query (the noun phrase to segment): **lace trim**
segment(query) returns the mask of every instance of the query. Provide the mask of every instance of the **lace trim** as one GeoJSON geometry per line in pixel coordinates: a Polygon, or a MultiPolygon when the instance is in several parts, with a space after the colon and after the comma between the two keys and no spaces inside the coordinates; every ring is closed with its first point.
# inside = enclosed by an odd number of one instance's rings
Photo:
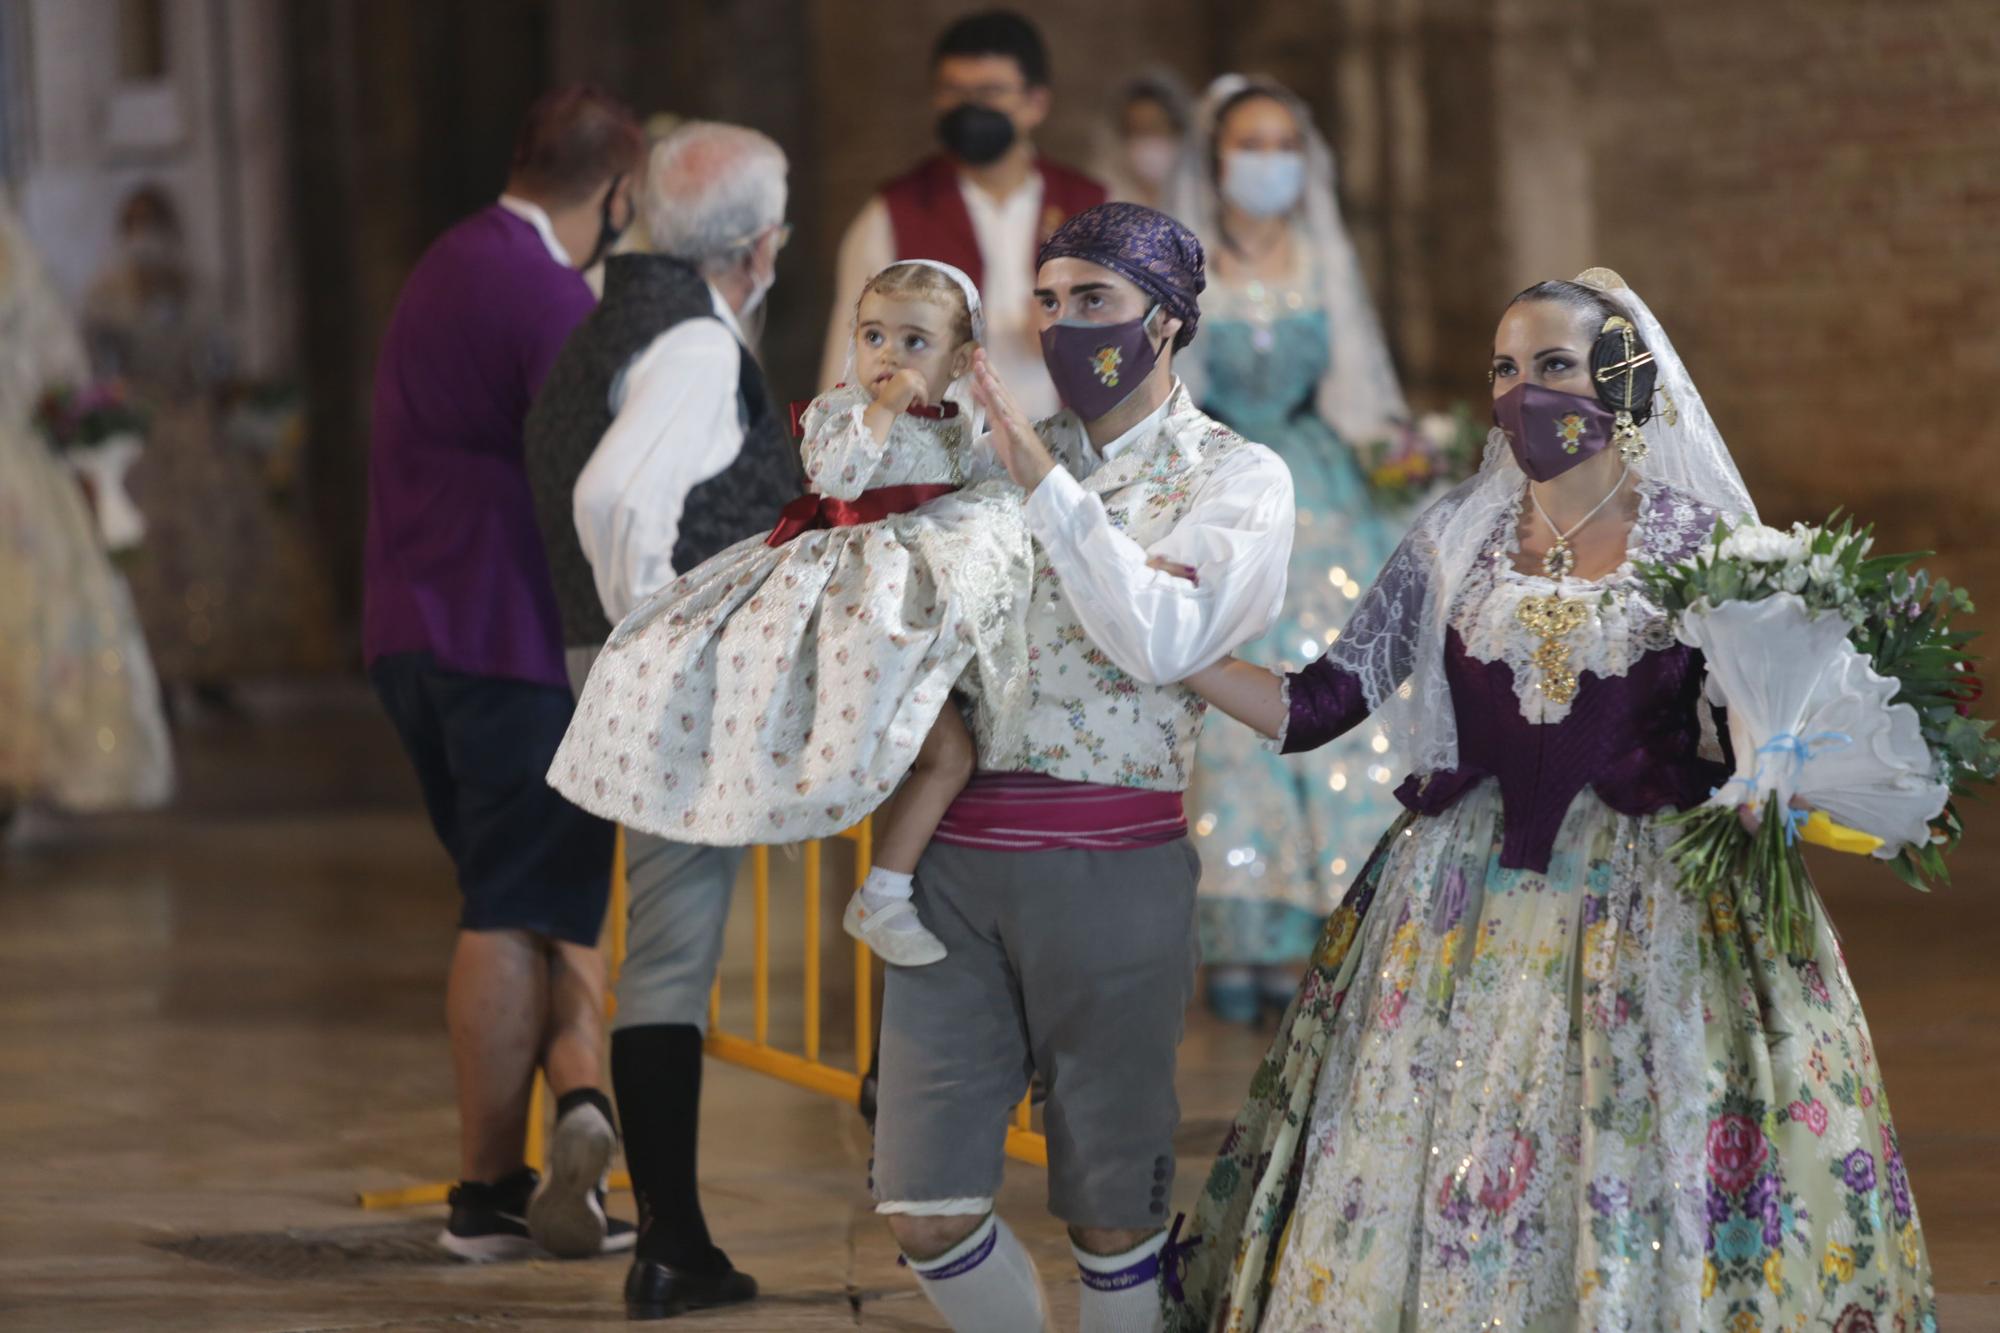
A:
{"type": "Polygon", "coordinates": [[[1281,721],[1278,735],[1274,738],[1264,738],[1261,743],[1264,749],[1272,753],[1283,753],[1290,727],[1291,715],[1292,682],[1289,674],[1282,672],[1272,672],[1278,679],[1281,721]]]}
{"type": "Polygon", "coordinates": [[[1540,688],[1541,673],[1532,659],[1544,640],[1519,622],[1517,611],[1526,597],[1552,595],[1594,603],[1592,618],[1564,640],[1571,650],[1569,669],[1608,678],[1623,677],[1646,654],[1673,646],[1674,639],[1665,613],[1641,593],[1634,565],[1676,559],[1688,553],[1712,527],[1714,510],[1669,487],[1641,476],[1636,483],[1641,503],[1627,540],[1626,559],[1615,569],[1596,580],[1527,574],[1515,567],[1525,487],[1498,516],[1484,555],[1465,582],[1450,619],[1471,657],[1482,662],[1507,664],[1513,671],[1517,698],[1524,720],[1547,725],[1568,718],[1574,700],[1553,701],[1540,688]]]}

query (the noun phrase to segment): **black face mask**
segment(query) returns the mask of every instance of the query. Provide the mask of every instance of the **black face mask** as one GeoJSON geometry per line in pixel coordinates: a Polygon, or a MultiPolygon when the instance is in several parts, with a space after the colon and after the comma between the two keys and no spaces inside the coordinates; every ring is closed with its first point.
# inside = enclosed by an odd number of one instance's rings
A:
{"type": "Polygon", "coordinates": [[[635,209],[628,203],[623,222],[613,222],[613,204],[618,195],[623,176],[614,177],[601,206],[599,235],[587,261],[581,266],[580,271],[586,271],[594,267],[606,257],[633,222],[635,209]]]}
{"type": "Polygon", "coordinates": [[[937,123],[938,137],[951,155],[970,166],[983,166],[996,160],[1014,145],[1016,134],[1012,120],[1002,112],[972,103],[964,103],[944,114],[937,123]]]}

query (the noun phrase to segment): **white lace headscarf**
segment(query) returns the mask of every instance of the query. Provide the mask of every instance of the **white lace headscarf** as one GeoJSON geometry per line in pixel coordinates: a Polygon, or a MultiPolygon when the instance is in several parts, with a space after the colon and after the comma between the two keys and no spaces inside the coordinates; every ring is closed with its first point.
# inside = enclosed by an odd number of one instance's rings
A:
{"type": "MultiPolygon", "coordinates": [[[[1418,774],[1452,769],[1458,764],[1458,735],[1445,672],[1446,633],[1453,602],[1477,561],[1490,557],[1486,544],[1505,514],[1515,510],[1527,481],[1497,429],[1490,434],[1481,471],[1422,513],[1368,591],[1327,655],[1328,662],[1357,676],[1375,716],[1418,774]]],[[[1641,478],[1668,486],[1713,508],[1732,523],[1756,519],[1756,510],[1732,457],[1675,348],[1645,302],[1609,269],[1590,269],[1575,280],[1596,289],[1630,315],[1658,370],[1654,413],[1643,429],[1649,452],[1633,469],[1641,478]]]]}
{"type": "MultiPolygon", "coordinates": [[[[1316,392],[1316,411],[1350,444],[1358,445],[1385,438],[1392,423],[1410,416],[1370,293],[1340,213],[1334,153],[1312,120],[1309,107],[1292,91],[1266,78],[1227,73],[1211,83],[1199,102],[1186,149],[1166,195],[1166,210],[1194,229],[1212,255],[1223,249],[1215,144],[1219,111],[1240,93],[1254,89],[1286,107],[1299,129],[1304,148],[1305,182],[1291,219],[1308,251],[1329,327],[1330,361],[1316,392]]],[[[1198,402],[1201,396],[1199,356],[1179,368],[1198,402]]]]}
{"type": "MultiPolygon", "coordinates": [[[[1183,148],[1194,113],[1194,102],[1180,76],[1165,66],[1149,69],[1127,82],[1113,104],[1111,116],[1098,124],[1093,133],[1092,173],[1106,184],[1111,201],[1140,202],[1144,189],[1131,172],[1124,133],[1123,111],[1134,101],[1143,98],[1153,100],[1165,108],[1183,148]]],[[[1161,208],[1169,206],[1173,173],[1159,183],[1161,208]]]]}
{"type": "MultiPolygon", "coordinates": [[[[977,286],[965,272],[950,264],[930,259],[914,258],[895,260],[870,277],[869,283],[893,269],[904,267],[926,267],[942,273],[960,289],[966,300],[970,318],[971,338],[975,344],[984,345],[986,328],[982,301],[977,286]]],[[[973,396],[970,373],[954,380],[944,395],[945,401],[956,405],[968,429],[967,440],[977,440],[983,432],[983,413],[973,396]]],[[[855,385],[857,381],[855,340],[858,330],[859,299],[851,315],[847,355],[839,383],[855,385]]]]}

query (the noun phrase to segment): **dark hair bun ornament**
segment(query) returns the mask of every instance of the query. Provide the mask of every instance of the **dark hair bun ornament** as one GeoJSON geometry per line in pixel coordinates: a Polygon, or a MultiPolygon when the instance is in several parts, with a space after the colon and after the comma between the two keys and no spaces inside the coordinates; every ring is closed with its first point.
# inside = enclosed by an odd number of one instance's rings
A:
{"type": "Polygon", "coordinates": [[[1592,376],[1598,398],[1607,408],[1628,413],[1636,424],[1643,424],[1651,418],[1658,371],[1653,357],[1630,320],[1622,316],[1614,316],[1606,320],[1592,347],[1590,360],[1592,376]]]}

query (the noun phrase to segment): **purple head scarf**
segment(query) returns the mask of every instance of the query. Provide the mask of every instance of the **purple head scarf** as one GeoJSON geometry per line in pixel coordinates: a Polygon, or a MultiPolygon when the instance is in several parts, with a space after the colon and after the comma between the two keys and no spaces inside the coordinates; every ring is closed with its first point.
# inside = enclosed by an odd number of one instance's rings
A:
{"type": "Polygon", "coordinates": [[[1194,232],[1163,212],[1134,203],[1114,202],[1093,207],[1068,218],[1042,246],[1037,257],[1037,266],[1057,257],[1075,258],[1107,268],[1130,281],[1183,324],[1173,343],[1177,349],[1184,347],[1193,339],[1200,315],[1198,297],[1205,287],[1204,251],[1194,232]]]}

